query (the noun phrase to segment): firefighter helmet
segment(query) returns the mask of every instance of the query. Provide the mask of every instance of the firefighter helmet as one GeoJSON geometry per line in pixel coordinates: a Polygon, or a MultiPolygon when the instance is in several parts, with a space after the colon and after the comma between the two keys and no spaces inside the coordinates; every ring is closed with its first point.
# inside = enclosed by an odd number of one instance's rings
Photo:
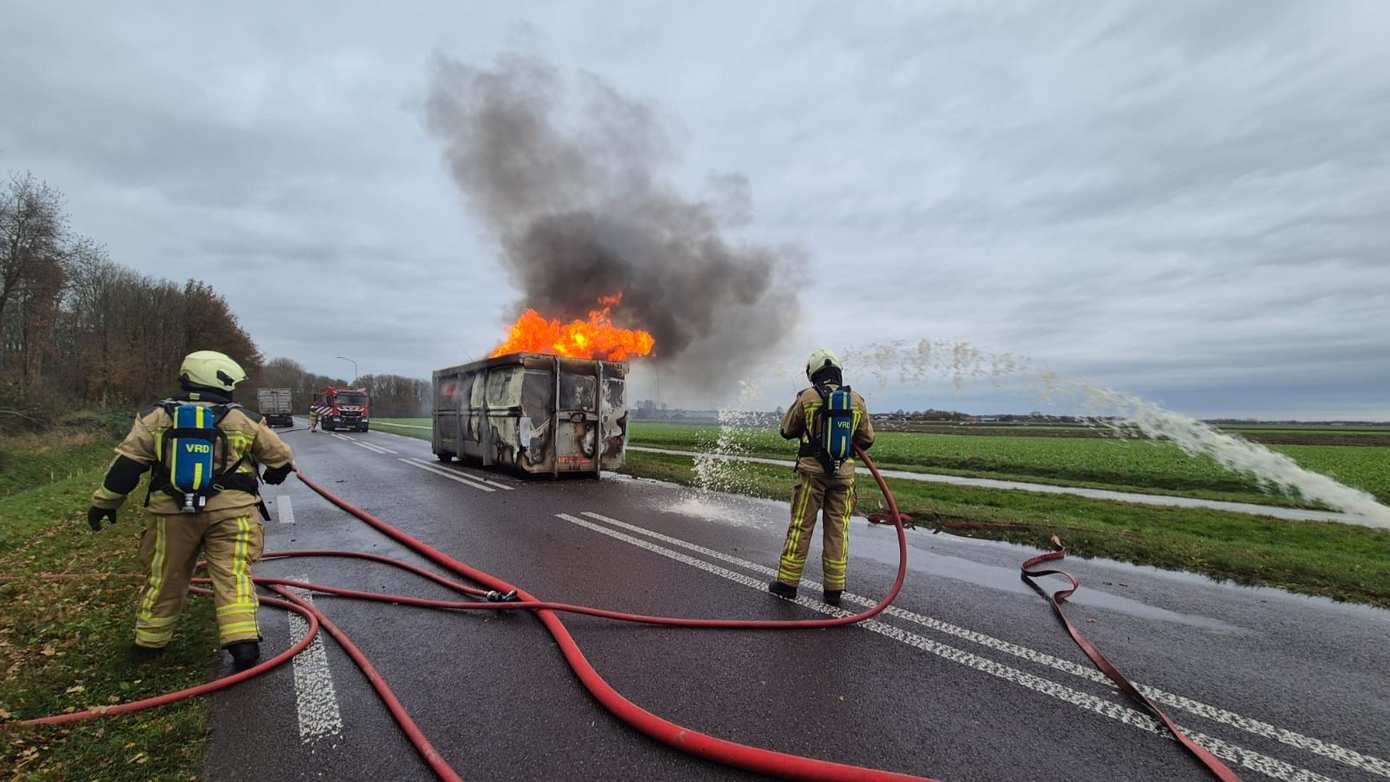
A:
{"type": "Polygon", "coordinates": [[[215,389],[228,393],[232,392],[237,384],[246,380],[247,375],[240,365],[227,355],[216,351],[201,350],[193,352],[186,356],[179,369],[179,380],[184,384],[215,389]]]}
{"type": "Polygon", "coordinates": [[[842,370],[842,364],[839,358],[831,351],[827,349],[818,349],[812,353],[808,359],[806,367],[807,379],[814,383],[816,374],[822,370],[829,368],[836,370],[837,374],[842,370]]]}

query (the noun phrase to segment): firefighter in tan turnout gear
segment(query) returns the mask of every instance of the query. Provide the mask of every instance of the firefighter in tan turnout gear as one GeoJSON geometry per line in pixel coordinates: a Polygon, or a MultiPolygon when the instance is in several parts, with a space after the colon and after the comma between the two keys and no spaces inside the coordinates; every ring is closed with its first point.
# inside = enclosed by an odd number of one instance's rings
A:
{"type": "Polygon", "coordinates": [[[769,591],[780,597],[795,599],[819,513],[824,510],[822,562],[824,601],[838,607],[846,582],[849,523],[854,504],[855,467],[851,447],[870,448],[875,436],[864,398],[843,384],[841,361],[829,350],[816,350],[809,358],[805,372],[812,385],[799,393],[781,421],[780,432],[784,438],[800,440],[796,472],[799,479],[791,499],[791,520],[779,562],[777,578],[769,584],[769,591]]]}
{"type": "Polygon", "coordinates": [[[262,553],[264,506],[258,497],[259,467],[265,466],[264,482],[279,485],[292,470],[293,451],[266,425],[260,415],[232,402],[233,390],[247,375],[233,359],[216,351],[198,351],[187,355],[179,371],[181,394],[140,412],[127,436],[116,448],[116,457],[92,499],[87,520],[94,531],[100,531],[103,520],[115,523],[119,506],[137,486],[143,473],[152,472],[145,501],[150,513],[139,548],[145,569],[145,582],[138,599],[132,659],[155,658],[169,643],[198,558],[204,558],[212,586],[221,645],[228,650],[238,671],[252,666],[259,658],[258,599],[250,568],[262,553]]]}

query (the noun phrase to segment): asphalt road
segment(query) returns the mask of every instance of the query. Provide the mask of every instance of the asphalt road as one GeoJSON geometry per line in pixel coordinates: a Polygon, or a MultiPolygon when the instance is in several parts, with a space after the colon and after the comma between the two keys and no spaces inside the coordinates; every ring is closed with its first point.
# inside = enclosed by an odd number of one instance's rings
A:
{"type": "MultiPolygon", "coordinates": [[[[1204,779],[1204,772],[1108,686],[1057,626],[1045,603],[1018,581],[1017,566],[1033,550],[1011,545],[911,532],[911,573],[896,606],[880,623],[836,630],[735,632],[652,628],[579,617],[564,618],[588,657],[621,693],[659,715],[718,736],[784,751],[950,780],[1045,779],[1127,780],[1204,779]]],[[[828,610],[812,599],[793,605],[762,592],[780,547],[788,506],[630,479],[528,481],[455,465],[437,468],[424,441],[378,432],[338,435],[298,431],[287,435],[302,469],[343,497],[461,559],[547,598],[649,613],[730,617],[811,617],[828,610]]],[[[1389,612],[1107,562],[1072,561],[1068,568],[1083,581],[1070,614],[1117,665],[1167,706],[1169,714],[1250,780],[1390,779],[1389,612]]],[[[450,614],[319,596],[315,600],[368,654],[445,758],[468,780],[744,779],[753,777],[683,755],[631,731],[601,709],[581,687],[536,619],[527,615],[450,614]]],[[[287,667],[214,697],[206,775],[209,780],[407,780],[432,778],[349,659],[331,641],[287,667]]],[[[294,481],[271,491],[276,519],[267,524],[267,549],[352,548],[420,561],[294,481]]],[[[365,589],[447,597],[443,590],[380,565],[327,559],[263,562],[257,572],[365,589]]],[[[849,589],[866,604],[889,587],[897,561],[891,531],[853,522],[849,589]]],[[[285,648],[296,629],[278,610],[261,611],[267,653],[285,648]]],[[[806,576],[819,580],[818,545],[806,576]]]]}

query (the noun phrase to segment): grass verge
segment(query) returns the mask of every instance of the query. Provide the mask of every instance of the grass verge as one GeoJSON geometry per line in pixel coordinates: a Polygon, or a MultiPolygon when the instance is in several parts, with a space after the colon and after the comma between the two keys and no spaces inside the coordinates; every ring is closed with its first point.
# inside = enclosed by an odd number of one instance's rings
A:
{"type": "MultiPolygon", "coordinates": [[[[885,468],[1039,483],[1300,507],[1317,507],[1303,497],[1264,491],[1253,476],[1230,471],[1206,455],[1191,456],[1170,442],[1108,438],[1049,438],[1006,436],[956,436],[926,433],[884,432],[875,443],[874,454],[885,468]]],[[[702,452],[722,437],[731,437],[745,455],[788,460],[795,449],[770,429],[755,428],[724,431],[715,426],[640,422],[631,425],[630,444],[702,452]]],[[[1390,501],[1390,478],[1382,467],[1390,456],[1390,447],[1283,445],[1272,448],[1295,460],[1302,466],[1390,501]]]]}
{"type": "MultiPolygon", "coordinates": [[[[0,496],[0,722],[129,701],[207,681],[217,639],[211,602],[193,599],[181,618],[171,650],[157,663],[134,668],[125,661],[132,633],[134,599],[141,582],[137,547],[144,514],[130,502],[116,525],[93,535],[84,520],[88,499],[110,456],[110,439],[70,434],[45,437],[47,446],[5,444],[8,496],[0,496]],[[9,481],[8,467],[19,465],[29,485],[9,481]]],[[[0,732],[0,778],[34,780],[185,780],[198,778],[203,756],[208,703],[194,699],[157,709],[52,728],[25,728],[6,724],[0,732]]]]}
{"type": "MultiPolygon", "coordinates": [[[[1044,547],[1053,533],[1064,539],[1073,554],[1190,571],[1243,584],[1273,586],[1303,593],[1390,608],[1390,532],[1336,523],[1298,522],[1204,509],[1167,508],[1014,490],[996,490],[917,481],[889,480],[902,509],[924,524],[978,523],[1023,525],[1022,529],[989,528],[963,530],[956,533],[1044,547]]],[[[687,457],[628,451],[625,473],[689,485],[693,482],[693,460],[687,457]]],[[[792,479],[788,468],[739,462],[736,491],[779,500],[789,496],[792,479]]],[[[861,511],[880,509],[882,500],[867,478],[859,478],[861,511]]],[[[429,440],[429,429],[399,427],[390,431],[429,440]]],[[[425,426],[430,419],[393,419],[391,423],[425,426]]],[[[1000,473],[955,473],[1000,478],[1000,473]]]]}
{"type": "MultiPolygon", "coordinates": [[[[1054,486],[1060,486],[1162,496],[1174,496],[1230,502],[1238,502],[1276,507],[1326,509],[1288,496],[1258,492],[1240,492],[1186,488],[1171,488],[1092,481],[1076,478],[1051,478],[1033,474],[994,470],[976,470],[945,466],[924,466],[907,463],[889,462],[876,462],[881,468],[906,472],[1008,481],[1054,486]]],[[[777,459],[791,463],[791,455],[787,450],[775,451],[763,449],[752,449],[739,452],[740,456],[777,459]]],[[[632,441],[631,446],[660,448],[695,452],[694,446],[674,447],[639,441],[632,441]]]]}
{"type": "Polygon", "coordinates": [[[431,418],[402,418],[398,419],[392,418],[373,418],[371,426],[379,427],[384,431],[415,437],[427,441],[431,439],[431,418]]]}
{"type": "MultiPolygon", "coordinates": [[[[1010,490],[996,490],[912,481],[888,481],[901,509],[926,526],[956,523],[1011,524],[1022,527],[961,530],[958,534],[1043,546],[1053,534],[1060,536],[1073,554],[1084,557],[1103,557],[1140,564],[1191,571],[1243,584],[1273,586],[1310,594],[1390,608],[1390,532],[1336,523],[1296,522],[1203,509],[1165,508],[1010,490]]],[[[684,457],[628,451],[625,473],[690,485],[693,481],[693,460],[684,457]]],[[[789,495],[793,478],[786,468],[755,464],[738,465],[738,492],[783,500],[789,495]]],[[[882,501],[869,479],[859,478],[860,511],[881,509],[882,501]]]]}

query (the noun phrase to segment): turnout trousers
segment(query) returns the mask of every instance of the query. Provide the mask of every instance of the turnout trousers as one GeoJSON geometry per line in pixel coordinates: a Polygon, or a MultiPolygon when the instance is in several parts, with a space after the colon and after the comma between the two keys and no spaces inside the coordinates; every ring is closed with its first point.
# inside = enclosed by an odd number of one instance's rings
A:
{"type": "Polygon", "coordinates": [[[824,510],[822,561],[824,590],[844,590],[846,583],[849,523],[854,504],[854,479],[852,474],[847,477],[829,477],[799,470],[797,484],[791,500],[791,518],[785,543],[780,557],[777,580],[792,587],[799,586],[819,514],[824,510]]]}
{"type": "Polygon", "coordinates": [[[171,639],[174,624],[184,601],[199,554],[203,556],[213,592],[221,645],[261,638],[257,621],[258,599],[250,568],[263,552],[264,534],[260,520],[252,516],[254,507],[219,512],[191,515],[152,515],[146,523],[140,547],[146,579],[137,607],[136,644],[153,648],[165,647],[171,639]]]}

